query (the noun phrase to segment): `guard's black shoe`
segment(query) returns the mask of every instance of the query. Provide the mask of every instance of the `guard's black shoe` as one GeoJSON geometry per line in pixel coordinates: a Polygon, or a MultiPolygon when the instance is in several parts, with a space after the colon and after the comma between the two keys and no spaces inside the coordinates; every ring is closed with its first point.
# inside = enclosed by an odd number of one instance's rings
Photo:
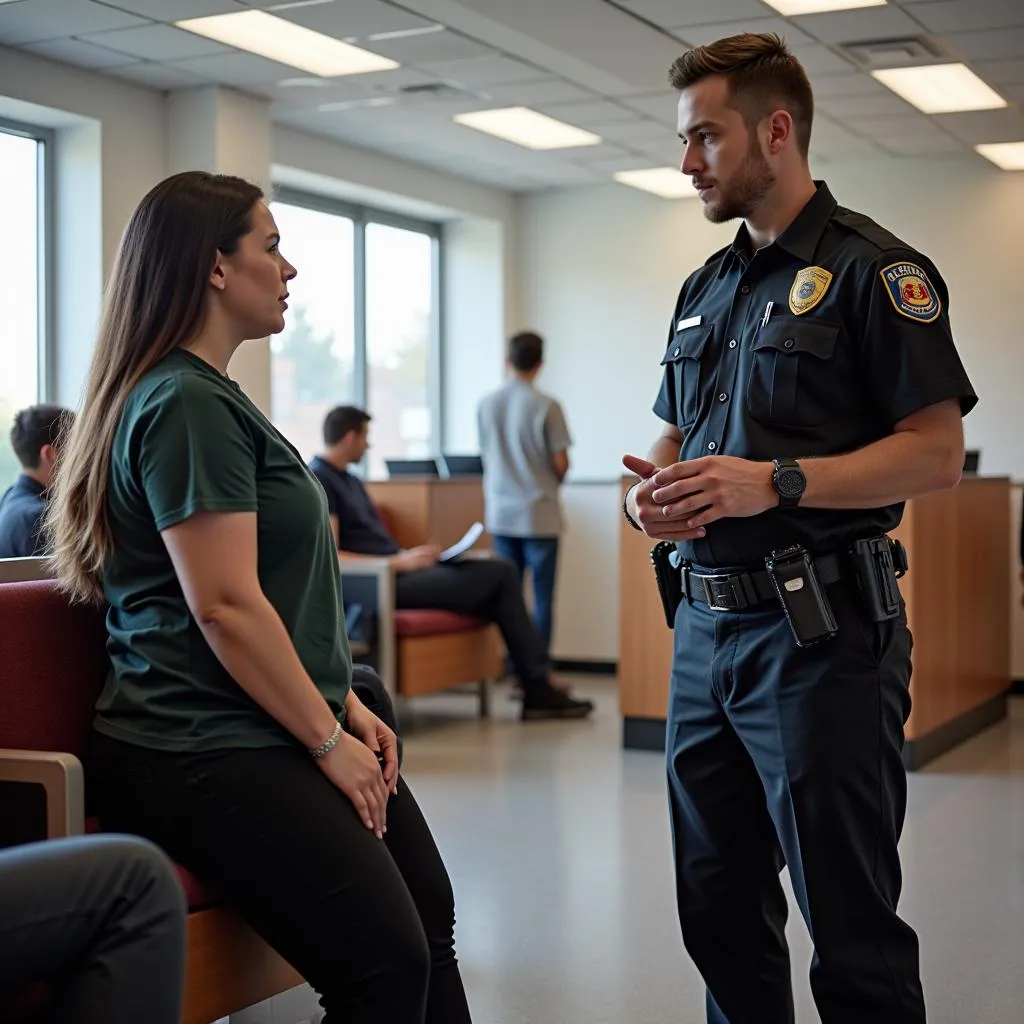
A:
{"type": "Polygon", "coordinates": [[[594,708],[593,702],[574,698],[549,684],[545,683],[541,686],[528,690],[524,697],[521,715],[522,720],[578,719],[588,716],[594,708]]]}

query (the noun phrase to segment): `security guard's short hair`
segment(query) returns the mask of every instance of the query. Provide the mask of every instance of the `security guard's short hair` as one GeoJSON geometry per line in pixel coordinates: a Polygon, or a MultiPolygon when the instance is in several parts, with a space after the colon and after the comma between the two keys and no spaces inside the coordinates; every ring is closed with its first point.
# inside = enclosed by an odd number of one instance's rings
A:
{"type": "Polygon", "coordinates": [[[11,445],[22,467],[26,469],[38,469],[40,464],[40,452],[45,445],[58,445],[65,431],[70,428],[75,415],[69,410],[56,404],[41,404],[25,408],[16,414],[10,434],[11,445]]]}
{"type": "Polygon", "coordinates": [[[534,369],[541,363],[543,356],[543,340],[538,334],[531,332],[521,332],[511,338],[508,347],[508,360],[514,369],[521,372],[528,372],[534,369]]]}
{"type": "Polygon", "coordinates": [[[780,36],[774,33],[741,33],[689,50],[674,61],[669,70],[669,81],[673,88],[681,91],[710,76],[721,75],[728,80],[731,105],[743,115],[748,125],[752,125],[776,109],[785,109],[793,118],[797,143],[803,156],[808,154],[813,116],[813,92],[805,70],[780,36]]]}

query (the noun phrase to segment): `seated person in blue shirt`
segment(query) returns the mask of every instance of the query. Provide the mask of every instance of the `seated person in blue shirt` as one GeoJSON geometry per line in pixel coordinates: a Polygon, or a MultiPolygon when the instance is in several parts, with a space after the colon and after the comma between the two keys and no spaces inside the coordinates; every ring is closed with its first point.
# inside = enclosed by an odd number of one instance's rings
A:
{"type": "Polygon", "coordinates": [[[332,528],[340,551],[354,555],[388,557],[395,575],[395,603],[399,609],[438,609],[474,615],[495,623],[502,634],[523,695],[522,719],[585,718],[594,707],[590,701],[575,699],[551,682],[545,648],[526,610],[517,573],[512,563],[500,558],[438,563],[439,549],[430,544],[403,551],[388,532],[360,478],[348,472],[348,465],[360,462],[369,446],[367,435],[370,414],[351,406],[341,406],[329,411],[323,426],[325,450],[311,461],[310,468],[326,492],[332,528]]]}
{"type": "Polygon", "coordinates": [[[44,554],[46,544],[41,532],[41,520],[46,507],[48,489],[54,471],[59,441],[65,422],[69,426],[74,414],[58,405],[45,404],[27,408],[16,414],[10,436],[12,447],[22,467],[22,473],[0,498],[0,558],[30,557],[44,554]]]}

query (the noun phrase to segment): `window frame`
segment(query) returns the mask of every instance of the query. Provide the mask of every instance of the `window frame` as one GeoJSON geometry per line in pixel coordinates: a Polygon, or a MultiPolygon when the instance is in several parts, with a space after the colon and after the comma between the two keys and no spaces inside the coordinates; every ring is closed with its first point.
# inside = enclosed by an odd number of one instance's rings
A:
{"type": "MultiPolygon", "coordinates": [[[[282,186],[274,189],[269,202],[278,202],[347,218],[353,222],[354,323],[353,401],[357,405],[365,409],[368,395],[368,375],[366,323],[366,229],[369,224],[378,224],[423,234],[431,238],[432,278],[432,309],[427,388],[431,417],[430,450],[439,451],[443,434],[442,341],[443,337],[442,224],[322,195],[282,186]]],[[[287,256],[287,238],[281,247],[287,256]]]]}
{"type": "Polygon", "coordinates": [[[55,230],[56,192],[54,168],[55,164],[55,132],[46,128],[0,116],[0,133],[32,139],[37,143],[37,192],[36,215],[37,239],[37,333],[36,352],[37,360],[36,403],[54,402],[57,386],[55,347],[55,230]]]}

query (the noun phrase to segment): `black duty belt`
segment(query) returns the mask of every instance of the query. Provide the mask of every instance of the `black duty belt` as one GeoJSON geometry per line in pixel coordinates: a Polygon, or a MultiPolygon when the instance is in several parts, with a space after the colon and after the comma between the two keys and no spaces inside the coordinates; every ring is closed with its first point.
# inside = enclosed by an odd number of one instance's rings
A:
{"type": "MultiPolygon", "coordinates": [[[[767,571],[757,571],[726,574],[705,574],[692,570],[684,563],[681,569],[682,592],[685,600],[705,603],[714,611],[738,611],[771,601],[779,601],[767,571]]],[[[840,557],[834,553],[813,560],[821,584],[826,586],[839,580],[843,576],[840,557]]]]}

